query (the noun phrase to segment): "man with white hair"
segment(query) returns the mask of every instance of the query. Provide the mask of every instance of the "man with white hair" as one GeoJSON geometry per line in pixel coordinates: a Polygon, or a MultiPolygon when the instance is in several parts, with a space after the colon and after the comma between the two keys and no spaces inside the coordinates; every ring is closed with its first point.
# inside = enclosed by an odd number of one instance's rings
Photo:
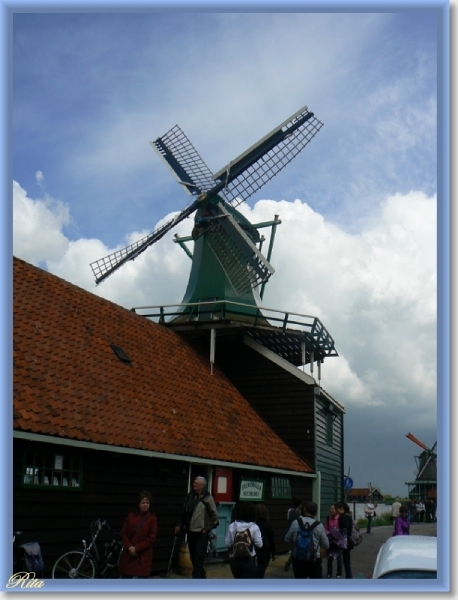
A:
{"type": "Polygon", "coordinates": [[[398,497],[396,497],[394,503],[392,504],[391,511],[390,519],[393,524],[396,520],[396,519],[399,515],[399,510],[401,506],[401,502],[400,502],[398,497]]]}
{"type": "Polygon", "coordinates": [[[175,536],[179,533],[186,533],[190,556],[191,561],[193,565],[192,578],[206,578],[204,563],[206,557],[208,541],[208,535],[211,530],[218,526],[218,521],[216,507],[214,500],[206,488],[207,482],[205,478],[199,475],[192,482],[193,491],[188,494],[184,503],[181,523],[175,527],[175,536]]]}

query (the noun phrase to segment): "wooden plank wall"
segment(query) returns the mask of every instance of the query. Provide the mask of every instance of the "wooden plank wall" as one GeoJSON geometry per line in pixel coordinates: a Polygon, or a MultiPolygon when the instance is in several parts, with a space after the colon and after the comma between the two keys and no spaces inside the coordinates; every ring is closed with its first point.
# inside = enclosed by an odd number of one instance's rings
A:
{"type": "MultiPolygon", "coordinates": [[[[188,475],[188,463],[139,457],[118,453],[85,449],[73,449],[55,444],[46,444],[15,439],[13,455],[13,529],[24,531],[23,541],[38,541],[41,546],[45,563],[45,577],[49,577],[55,560],[63,553],[81,547],[81,539],[90,540],[90,522],[98,518],[106,519],[111,527],[100,536],[99,550],[103,548],[103,542],[111,540],[114,532],[120,530],[127,514],[136,508],[137,494],[142,490],[149,490],[153,496],[152,512],[156,514],[158,521],[158,536],[154,546],[152,573],[157,574],[166,571],[173,545],[175,524],[180,520],[183,501],[187,491],[188,475]],[[84,465],[82,491],[23,488],[20,484],[22,474],[24,453],[26,449],[34,452],[73,453],[83,457],[84,465]]],[[[291,500],[271,498],[271,473],[240,469],[234,469],[233,484],[233,501],[237,502],[240,477],[265,479],[266,483],[265,501],[275,533],[278,553],[287,553],[289,549],[284,540],[287,529],[286,513],[291,504],[291,500]]],[[[291,477],[292,496],[307,499],[312,498],[312,478],[291,477]]],[[[180,544],[185,540],[181,535],[176,542],[173,565],[177,564],[180,544]]]]}
{"type": "Polygon", "coordinates": [[[275,433],[280,437],[302,458],[313,468],[315,468],[315,438],[313,386],[307,384],[242,343],[222,343],[218,337],[216,352],[216,362],[236,387],[275,433]]]}
{"type": "Polygon", "coordinates": [[[337,415],[333,424],[333,441],[332,446],[328,445],[326,439],[326,423],[327,403],[320,398],[317,400],[316,421],[317,449],[317,468],[321,473],[321,511],[322,521],[328,514],[330,505],[343,499],[344,494],[343,487],[343,441],[342,437],[343,429],[343,415],[337,415]]]}
{"type": "Polygon", "coordinates": [[[149,490],[153,496],[152,512],[156,514],[158,521],[158,537],[154,546],[153,569],[159,571],[167,569],[174,538],[174,526],[180,520],[182,507],[188,484],[187,464],[176,461],[160,460],[110,452],[74,448],[73,453],[83,457],[84,470],[82,491],[74,491],[20,488],[24,448],[68,454],[70,447],[32,442],[15,439],[13,457],[14,464],[13,529],[24,531],[23,541],[35,540],[40,543],[45,560],[45,573],[48,577],[56,558],[66,551],[81,547],[81,539],[90,540],[90,522],[98,518],[106,519],[112,529],[100,536],[100,540],[111,540],[113,532],[120,530],[127,514],[136,508],[138,493],[143,490],[149,490]]]}

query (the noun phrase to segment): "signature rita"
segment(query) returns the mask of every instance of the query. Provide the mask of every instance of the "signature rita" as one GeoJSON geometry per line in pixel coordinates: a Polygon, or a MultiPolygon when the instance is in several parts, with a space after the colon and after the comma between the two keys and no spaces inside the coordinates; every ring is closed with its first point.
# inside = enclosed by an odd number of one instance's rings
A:
{"type": "Polygon", "coordinates": [[[43,588],[45,581],[37,579],[34,572],[24,572],[26,571],[13,574],[9,579],[6,585],[7,588],[11,588],[18,587],[26,589],[34,589],[43,588]]]}

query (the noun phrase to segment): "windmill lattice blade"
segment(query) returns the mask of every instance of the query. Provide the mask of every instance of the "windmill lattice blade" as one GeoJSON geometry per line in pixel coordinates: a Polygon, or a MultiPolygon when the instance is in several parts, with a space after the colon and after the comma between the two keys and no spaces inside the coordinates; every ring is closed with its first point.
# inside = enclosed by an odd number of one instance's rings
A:
{"type": "Polygon", "coordinates": [[[197,195],[210,189],[214,184],[212,173],[187,137],[177,124],[172,129],[162,136],[150,143],[164,161],[187,194],[192,195],[197,195]]]}
{"type": "Polygon", "coordinates": [[[429,449],[425,444],[420,441],[414,436],[409,432],[406,436],[407,438],[425,450],[429,450],[429,449]]]}
{"type": "Polygon", "coordinates": [[[138,241],[121,250],[115,252],[90,264],[97,284],[104,280],[126,262],[134,259],[151,245],[160,239],[177,224],[189,216],[197,207],[198,203],[196,201],[170,221],[160,227],[138,241]]]}
{"type": "MultiPolygon", "coordinates": [[[[317,134],[324,124],[312,115],[310,118],[261,156],[241,173],[224,187],[222,195],[232,206],[236,207],[252,195],[276,175],[300,153],[317,134]]],[[[281,128],[283,132],[287,132],[289,127],[294,124],[295,118],[281,128]]],[[[225,173],[219,173],[214,177],[222,182],[226,177],[225,173]]]]}
{"type": "Polygon", "coordinates": [[[208,244],[226,275],[236,295],[240,296],[259,285],[266,282],[274,272],[274,269],[222,204],[214,208],[226,218],[213,220],[207,232],[207,238],[208,244]]]}

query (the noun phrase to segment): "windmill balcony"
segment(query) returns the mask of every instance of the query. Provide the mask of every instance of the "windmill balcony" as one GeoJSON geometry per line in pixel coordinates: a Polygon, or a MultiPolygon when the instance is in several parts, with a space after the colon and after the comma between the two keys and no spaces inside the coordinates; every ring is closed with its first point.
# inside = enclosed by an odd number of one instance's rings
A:
{"type": "Polygon", "coordinates": [[[274,351],[296,366],[316,361],[322,362],[325,357],[338,356],[333,339],[317,317],[263,307],[256,308],[251,305],[231,301],[214,299],[194,303],[133,307],[132,311],[155,322],[183,333],[216,329],[237,332],[248,335],[258,342],[274,351]]]}

